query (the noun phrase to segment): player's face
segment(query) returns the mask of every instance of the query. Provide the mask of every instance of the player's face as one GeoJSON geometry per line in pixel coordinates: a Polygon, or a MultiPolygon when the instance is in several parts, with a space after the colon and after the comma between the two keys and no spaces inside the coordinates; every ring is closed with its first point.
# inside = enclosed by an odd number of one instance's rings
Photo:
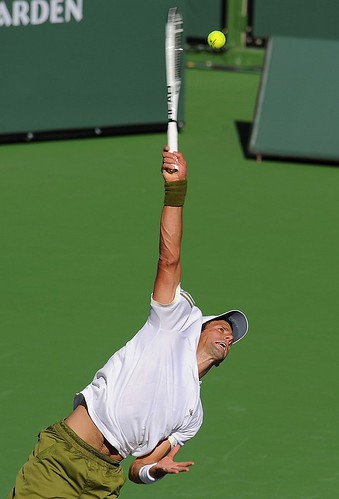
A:
{"type": "Polygon", "coordinates": [[[212,321],[207,324],[204,330],[201,335],[201,338],[204,342],[205,351],[215,360],[215,364],[217,365],[225,359],[229,352],[234,341],[232,329],[228,322],[221,320],[212,321]]]}

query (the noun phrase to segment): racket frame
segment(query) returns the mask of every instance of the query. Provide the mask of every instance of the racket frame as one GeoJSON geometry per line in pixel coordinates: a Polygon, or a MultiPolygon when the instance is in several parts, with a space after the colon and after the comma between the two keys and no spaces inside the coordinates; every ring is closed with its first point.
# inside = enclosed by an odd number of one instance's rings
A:
{"type": "MultiPolygon", "coordinates": [[[[171,152],[178,151],[178,110],[181,86],[182,60],[183,46],[183,20],[182,16],[176,7],[169,9],[166,26],[165,47],[167,94],[167,142],[171,152]]],[[[174,169],[178,169],[177,165],[173,165],[174,169]]]]}

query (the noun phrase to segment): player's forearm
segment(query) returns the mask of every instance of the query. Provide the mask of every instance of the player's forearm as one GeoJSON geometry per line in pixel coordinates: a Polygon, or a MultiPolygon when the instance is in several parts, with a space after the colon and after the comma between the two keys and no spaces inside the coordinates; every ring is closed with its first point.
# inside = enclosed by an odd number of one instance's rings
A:
{"type": "Polygon", "coordinates": [[[140,462],[134,461],[131,465],[129,469],[129,479],[137,484],[151,484],[163,478],[168,472],[161,467],[158,462],[148,464],[144,464],[140,462]]]}
{"type": "MultiPolygon", "coordinates": [[[[140,479],[140,471],[145,465],[148,466],[151,464],[156,464],[164,458],[169,453],[171,449],[171,445],[169,440],[164,440],[158,444],[156,448],[147,456],[135,459],[131,464],[129,470],[129,479],[135,483],[140,484],[146,483],[140,479]]],[[[152,478],[156,479],[163,475],[163,473],[158,474],[153,471],[156,470],[156,466],[152,466],[149,470],[149,474],[152,478]]]]}
{"type": "Polygon", "coordinates": [[[131,481],[137,484],[141,484],[143,483],[140,478],[139,473],[140,470],[143,465],[144,467],[144,464],[140,462],[136,461],[133,461],[130,466],[128,476],[130,481],[131,481]]]}
{"type": "Polygon", "coordinates": [[[180,262],[181,248],[183,217],[183,208],[181,207],[164,206],[162,211],[160,233],[159,262],[170,267],[176,267],[180,262]]]}
{"type": "Polygon", "coordinates": [[[154,451],[144,458],[138,458],[131,464],[129,472],[129,478],[136,483],[152,484],[159,480],[168,474],[176,474],[184,472],[188,472],[190,468],[194,463],[193,461],[186,461],[182,462],[173,460],[180,448],[180,445],[175,445],[170,451],[170,444],[168,440],[162,442],[154,451]]]}
{"type": "Polygon", "coordinates": [[[157,462],[147,464],[141,463],[143,462],[134,461],[131,465],[129,469],[129,479],[137,484],[151,484],[163,478],[168,472],[164,470],[162,466],[157,462]]]}

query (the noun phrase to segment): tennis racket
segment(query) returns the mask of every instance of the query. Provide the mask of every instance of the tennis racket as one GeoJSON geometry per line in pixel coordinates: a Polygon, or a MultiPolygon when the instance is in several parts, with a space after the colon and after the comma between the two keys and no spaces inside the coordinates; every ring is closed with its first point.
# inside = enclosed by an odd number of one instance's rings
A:
{"type": "MultiPolygon", "coordinates": [[[[178,151],[178,127],[177,122],[178,106],[180,93],[182,72],[183,32],[183,19],[177,8],[169,8],[166,26],[165,48],[166,62],[167,96],[168,123],[167,128],[167,141],[171,152],[178,151]]],[[[178,170],[178,166],[173,165],[174,170],[178,170]]]]}

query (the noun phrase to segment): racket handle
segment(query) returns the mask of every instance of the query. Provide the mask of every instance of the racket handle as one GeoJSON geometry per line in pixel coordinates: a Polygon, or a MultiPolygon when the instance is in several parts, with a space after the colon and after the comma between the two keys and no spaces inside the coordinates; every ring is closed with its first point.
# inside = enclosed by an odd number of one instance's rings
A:
{"type": "Polygon", "coordinates": [[[168,121],[167,136],[167,140],[169,148],[170,148],[170,152],[178,152],[178,135],[177,122],[175,121],[170,121],[169,123],[168,121]]]}

